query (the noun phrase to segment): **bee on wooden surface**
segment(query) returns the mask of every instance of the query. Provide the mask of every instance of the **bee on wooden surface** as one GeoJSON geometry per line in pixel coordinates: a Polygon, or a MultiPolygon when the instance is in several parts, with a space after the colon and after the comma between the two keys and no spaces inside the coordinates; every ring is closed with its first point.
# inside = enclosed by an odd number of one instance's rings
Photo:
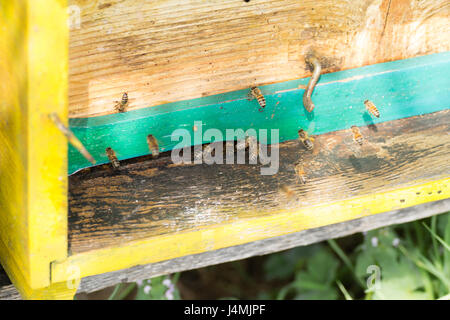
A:
{"type": "Polygon", "coordinates": [[[107,148],[106,149],[106,154],[114,169],[118,169],[120,167],[120,163],[113,149],[109,147],[107,148]]]}
{"type": "Polygon", "coordinates": [[[258,87],[251,87],[251,95],[255,98],[256,98],[261,108],[265,108],[266,104],[266,100],[261,91],[258,87]]]}
{"type": "Polygon", "coordinates": [[[236,147],[237,150],[241,150],[246,149],[251,146],[255,145],[257,142],[257,138],[254,136],[246,136],[245,139],[242,139],[238,140],[236,147]]]}
{"type": "Polygon", "coordinates": [[[295,164],[295,170],[297,181],[297,182],[299,181],[303,184],[307,183],[306,182],[306,175],[304,169],[304,167],[301,161],[300,161],[295,164]]]}
{"type": "Polygon", "coordinates": [[[259,150],[259,143],[255,140],[249,144],[249,163],[252,164],[256,164],[258,160],[259,150]]]}
{"type": "Polygon", "coordinates": [[[243,139],[241,139],[237,140],[236,149],[239,150],[243,150],[247,148],[246,141],[247,143],[247,138],[243,139]]]}
{"type": "Polygon", "coordinates": [[[154,136],[150,134],[150,135],[147,136],[147,142],[153,158],[155,158],[159,156],[159,146],[157,140],[154,136]]]}
{"type": "Polygon", "coordinates": [[[309,136],[305,130],[301,129],[298,131],[298,135],[300,140],[303,144],[307,150],[312,150],[314,146],[313,142],[314,140],[314,138],[310,137],[309,136]]]}
{"type": "Polygon", "coordinates": [[[194,152],[193,157],[194,155],[194,161],[198,161],[202,159],[203,153],[203,148],[200,144],[199,146],[194,146],[194,152]]]}
{"type": "Polygon", "coordinates": [[[295,191],[288,187],[289,186],[283,185],[280,188],[281,192],[288,198],[292,198],[295,194],[295,191]]]}
{"type": "Polygon", "coordinates": [[[225,150],[226,154],[234,154],[234,150],[235,146],[234,145],[234,141],[226,141],[225,144],[225,150]]]}
{"type": "Polygon", "coordinates": [[[126,111],[126,107],[128,104],[128,94],[125,92],[122,97],[121,101],[119,102],[116,101],[115,110],[116,108],[117,112],[121,113],[126,111]]]}
{"type": "Polygon", "coordinates": [[[358,127],[356,126],[352,126],[351,128],[353,135],[354,140],[360,145],[362,145],[364,139],[358,127]]]}
{"type": "Polygon", "coordinates": [[[202,154],[204,159],[205,159],[212,156],[213,149],[212,144],[207,144],[209,145],[204,146],[202,154]]]}
{"type": "Polygon", "coordinates": [[[237,150],[243,150],[249,148],[249,162],[252,164],[256,163],[258,158],[259,150],[259,144],[256,137],[254,136],[246,136],[246,138],[244,139],[238,140],[236,147],[237,150]]]}
{"type": "Polygon", "coordinates": [[[366,107],[366,108],[369,112],[369,113],[378,118],[379,118],[380,114],[379,110],[377,108],[370,100],[365,100],[364,103],[366,107]]]}

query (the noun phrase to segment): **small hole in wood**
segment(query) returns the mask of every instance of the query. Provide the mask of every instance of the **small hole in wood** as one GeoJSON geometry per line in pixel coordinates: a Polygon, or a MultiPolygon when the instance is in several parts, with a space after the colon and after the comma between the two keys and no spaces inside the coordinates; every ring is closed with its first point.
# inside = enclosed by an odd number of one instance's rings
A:
{"type": "Polygon", "coordinates": [[[420,192],[416,192],[416,195],[420,195],[421,193],[420,192]]]}
{"type": "Polygon", "coordinates": [[[431,195],[432,193],[433,192],[428,192],[428,195],[431,195]]]}
{"type": "Polygon", "coordinates": [[[405,199],[400,199],[400,202],[403,203],[405,202],[405,199]]]}
{"type": "Polygon", "coordinates": [[[440,190],[438,190],[437,193],[439,194],[443,191],[440,190]]]}

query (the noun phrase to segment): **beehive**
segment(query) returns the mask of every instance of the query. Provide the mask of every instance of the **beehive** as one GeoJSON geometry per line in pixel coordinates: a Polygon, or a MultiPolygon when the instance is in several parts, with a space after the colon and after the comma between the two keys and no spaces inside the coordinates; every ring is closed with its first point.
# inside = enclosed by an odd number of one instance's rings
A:
{"type": "Polygon", "coordinates": [[[1,2],[2,123],[0,128],[2,149],[1,178],[0,261],[24,298],[51,298],[72,297],[79,278],[254,242],[442,199],[449,198],[449,98],[450,40],[447,32],[449,7],[446,1],[363,0],[295,1],[156,1],[118,0],[103,1],[14,0],[1,2]],[[214,128],[225,134],[226,129],[278,129],[279,142],[268,145],[281,156],[275,175],[260,175],[261,165],[173,165],[169,153],[177,144],[169,138],[174,130],[183,128],[193,135],[214,128]],[[304,60],[310,53],[318,57],[324,69],[312,97],[316,106],[312,113],[305,110],[301,100],[312,71],[304,60]],[[93,167],[76,149],[68,146],[66,138],[48,115],[56,113],[79,139],[101,167],[93,167]],[[298,129],[306,129],[315,139],[311,153],[298,141],[298,129]],[[247,96],[252,86],[258,86],[267,101],[263,109],[247,96]],[[148,135],[156,137],[162,153],[158,159],[149,158],[148,135]],[[118,170],[112,170],[105,148],[112,148],[121,164],[118,170]],[[362,147],[355,143],[350,129],[355,124],[365,138],[362,147]],[[307,182],[299,183],[294,166],[301,158],[307,182]],[[370,99],[380,111],[379,119],[367,113],[364,101],[370,99]],[[116,106],[126,92],[129,98],[124,111],[118,113],[116,106]]]}

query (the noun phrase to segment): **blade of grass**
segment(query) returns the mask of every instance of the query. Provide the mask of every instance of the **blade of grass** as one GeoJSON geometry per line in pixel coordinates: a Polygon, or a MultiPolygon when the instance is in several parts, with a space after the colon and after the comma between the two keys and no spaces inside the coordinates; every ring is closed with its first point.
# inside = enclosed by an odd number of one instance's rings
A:
{"type": "Polygon", "coordinates": [[[351,272],[354,277],[363,289],[365,288],[365,285],[362,280],[358,277],[357,277],[353,266],[349,258],[348,257],[339,246],[336,242],[335,240],[331,239],[326,241],[328,242],[328,243],[333,250],[341,259],[347,267],[351,272]]]}
{"type": "Polygon", "coordinates": [[[114,300],[116,296],[122,285],[122,283],[121,283],[117,285],[116,285],[113,291],[109,297],[108,296],[108,300],[114,300]]]}
{"type": "Polygon", "coordinates": [[[450,282],[442,272],[431,263],[428,259],[424,257],[418,252],[416,254],[417,257],[412,256],[406,249],[405,247],[401,246],[399,246],[400,251],[410,260],[415,263],[418,267],[423,269],[427,271],[439,279],[447,288],[450,292],[450,282]]]}
{"type": "MultiPolygon", "coordinates": [[[[448,251],[444,251],[444,263],[443,261],[444,266],[443,267],[445,274],[450,274],[450,251],[446,250],[448,251]]],[[[445,243],[450,243],[450,213],[447,213],[447,222],[446,227],[444,233],[444,237],[445,243]]]]}
{"type": "Polygon", "coordinates": [[[424,225],[431,234],[432,236],[432,240],[434,252],[436,259],[439,259],[440,261],[440,256],[438,246],[435,235],[436,233],[436,226],[437,218],[436,216],[432,216],[431,219],[431,230],[429,230],[427,225],[424,222],[424,225]]]}
{"type": "Polygon", "coordinates": [[[412,234],[411,230],[412,228],[411,224],[407,224],[405,225],[401,225],[404,226],[405,233],[406,237],[406,242],[412,244],[410,245],[414,245],[414,240],[413,242],[412,234]]]}
{"type": "Polygon", "coordinates": [[[448,244],[432,230],[425,224],[423,224],[426,229],[432,234],[432,238],[435,239],[441,243],[447,251],[450,251],[450,245],[448,244]]]}
{"type": "Polygon", "coordinates": [[[420,270],[420,272],[422,276],[424,284],[425,292],[427,292],[431,299],[434,299],[435,297],[433,286],[432,282],[428,273],[424,270],[420,270]]]}
{"type": "Polygon", "coordinates": [[[353,300],[353,299],[341,282],[338,279],[336,282],[339,288],[344,296],[346,300],[353,300]]]}
{"type": "Polygon", "coordinates": [[[132,291],[136,286],[138,284],[134,283],[132,283],[127,287],[119,294],[118,295],[117,300],[122,300],[126,298],[132,291]]]}
{"type": "Polygon", "coordinates": [[[175,286],[178,281],[180,277],[181,273],[182,272],[178,272],[174,274],[171,281],[172,281],[172,282],[175,286]]]}
{"type": "Polygon", "coordinates": [[[420,252],[425,252],[426,248],[425,249],[424,238],[423,229],[421,228],[419,222],[417,221],[415,221],[411,224],[413,224],[418,245],[420,252]]]}
{"type": "Polygon", "coordinates": [[[293,286],[292,284],[289,284],[285,286],[278,292],[276,299],[277,300],[284,300],[289,291],[290,290],[294,287],[293,286]]]}

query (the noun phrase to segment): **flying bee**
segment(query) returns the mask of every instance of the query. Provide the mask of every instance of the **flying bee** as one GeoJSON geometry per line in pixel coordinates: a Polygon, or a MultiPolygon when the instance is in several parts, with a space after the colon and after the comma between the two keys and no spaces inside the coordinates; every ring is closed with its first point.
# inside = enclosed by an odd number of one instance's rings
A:
{"type": "Polygon", "coordinates": [[[292,198],[295,194],[295,193],[292,189],[285,185],[282,185],[280,188],[281,192],[288,198],[292,198]]]}
{"type": "Polygon", "coordinates": [[[370,100],[365,100],[364,103],[366,107],[366,108],[369,112],[369,113],[378,118],[379,118],[380,114],[379,110],[377,108],[370,100]]]}
{"type": "Polygon", "coordinates": [[[364,139],[358,127],[356,126],[352,126],[351,128],[353,135],[353,139],[360,145],[362,145],[364,139]]]}
{"type": "Polygon", "coordinates": [[[119,102],[116,101],[115,109],[120,113],[125,112],[126,107],[128,103],[128,94],[125,92],[122,97],[121,101],[119,102]]]}
{"type": "Polygon", "coordinates": [[[251,95],[255,98],[256,98],[261,108],[265,108],[266,104],[266,100],[261,91],[258,87],[251,87],[251,95]]]}
{"type": "Polygon", "coordinates": [[[307,183],[306,182],[306,175],[304,169],[304,167],[301,161],[298,161],[295,165],[295,170],[297,181],[299,181],[303,184],[307,183]]]}
{"type": "Polygon", "coordinates": [[[118,169],[120,167],[120,163],[113,149],[109,147],[105,149],[106,153],[106,154],[114,169],[118,169]]]}
{"type": "Polygon", "coordinates": [[[157,158],[159,155],[159,146],[157,140],[154,136],[150,134],[150,135],[147,136],[147,142],[153,158],[157,158]]]}
{"type": "Polygon", "coordinates": [[[307,150],[312,150],[314,146],[313,142],[314,140],[314,138],[310,137],[309,136],[305,130],[301,129],[298,131],[298,135],[300,140],[303,144],[307,150]]]}

